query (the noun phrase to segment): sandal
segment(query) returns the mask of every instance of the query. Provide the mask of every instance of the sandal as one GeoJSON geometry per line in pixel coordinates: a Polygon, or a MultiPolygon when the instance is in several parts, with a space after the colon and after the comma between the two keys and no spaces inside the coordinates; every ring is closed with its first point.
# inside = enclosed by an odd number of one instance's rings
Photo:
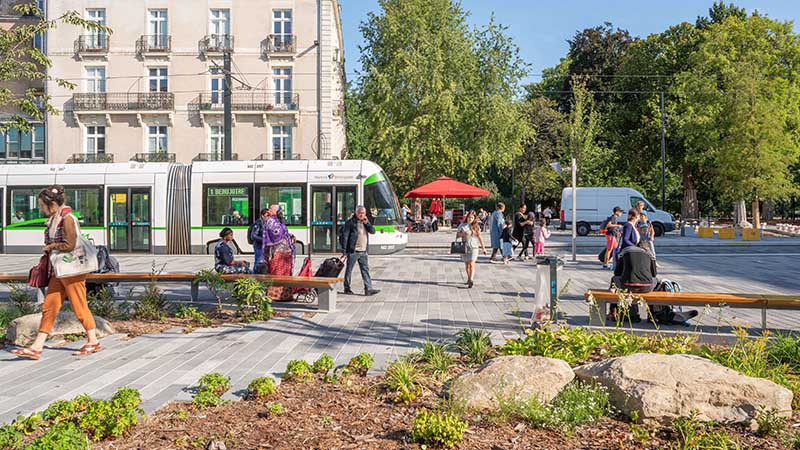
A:
{"type": "Polygon", "coordinates": [[[100,342],[96,344],[87,344],[83,345],[79,351],[72,353],[72,356],[86,356],[100,351],[101,347],[100,342]]]}
{"type": "Polygon", "coordinates": [[[23,348],[19,349],[14,349],[9,352],[19,357],[34,360],[39,360],[41,355],[42,351],[37,351],[30,348],[23,348]]]}

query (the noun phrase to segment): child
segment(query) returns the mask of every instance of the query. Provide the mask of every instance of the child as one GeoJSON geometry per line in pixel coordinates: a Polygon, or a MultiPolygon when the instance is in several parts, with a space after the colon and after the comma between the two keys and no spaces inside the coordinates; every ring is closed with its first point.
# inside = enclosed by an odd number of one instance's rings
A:
{"type": "Polygon", "coordinates": [[[642,213],[640,216],[640,220],[638,226],[639,231],[641,240],[645,242],[644,248],[647,250],[655,257],[654,242],[653,244],[654,231],[651,223],[650,223],[646,214],[642,213]]]}
{"type": "Polygon", "coordinates": [[[541,218],[539,225],[534,231],[534,254],[539,255],[544,253],[546,239],[548,239],[551,235],[550,231],[547,228],[547,223],[545,218],[541,218]]]}
{"type": "Polygon", "coordinates": [[[512,259],[513,255],[512,237],[513,233],[513,219],[509,217],[505,219],[505,226],[502,231],[501,235],[503,263],[507,265],[510,260],[512,259]]]}

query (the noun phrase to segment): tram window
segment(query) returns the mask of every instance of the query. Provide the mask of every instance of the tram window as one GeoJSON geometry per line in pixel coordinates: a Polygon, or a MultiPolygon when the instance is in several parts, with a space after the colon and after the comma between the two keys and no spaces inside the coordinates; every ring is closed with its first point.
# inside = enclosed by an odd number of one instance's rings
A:
{"type": "Polygon", "coordinates": [[[400,217],[397,198],[393,191],[388,179],[383,180],[369,184],[364,187],[365,206],[373,218],[374,225],[397,225],[402,224],[400,217]]]}
{"type": "Polygon", "coordinates": [[[42,226],[46,217],[39,211],[37,197],[41,188],[12,188],[10,194],[10,206],[9,225],[24,226],[42,226]]]}
{"type": "Polygon", "coordinates": [[[271,205],[276,204],[284,211],[285,219],[287,225],[294,226],[306,224],[304,215],[305,207],[305,201],[304,188],[301,186],[261,186],[259,189],[259,209],[267,208],[271,205]]]}
{"type": "Polygon", "coordinates": [[[210,226],[245,226],[249,224],[251,188],[247,186],[236,186],[229,185],[225,186],[205,186],[205,225],[210,226]]]}
{"type": "Polygon", "coordinates": [[[102,199],[101,188],[97,187],[83,187],[77,188],[65,187],[65,200],[67,205],[71,206],[73,210],[79,218],[81,226],[102,226],[102,220],[103,216],[102,211],[102,199]]]}

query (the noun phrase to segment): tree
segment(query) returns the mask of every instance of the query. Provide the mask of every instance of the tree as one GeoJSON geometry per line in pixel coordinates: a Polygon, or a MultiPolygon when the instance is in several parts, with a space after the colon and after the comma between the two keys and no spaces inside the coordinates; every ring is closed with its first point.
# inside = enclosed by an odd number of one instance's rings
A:
{"type": "Polygon", "coordinates": [[[366,118],[369,140],[369,155],[391,173],[396,186],[403,191],[443,174],[453,175],[470,182],[483,181],[490,168],[509,167],[514,156],[519,154],[524,133],[513,96],[524,70],[516,48],[493,21],[484,30],[472,31],[466,26],[466,15],[459,5],[450,0],[380,0],[381,14],[371,13],[361,27],[365,42],[361,50],[362,76],[358,88],[360,107],[366,118]]]}
{"type": "Polygon", "coordinates": [[[20,3],[12,7],[13,12],[26,19],[18,25],[6,30],[0,30],[0,108],[14,111],[8,120],[0,124],[0,134],[11,128],[16,128],[23,132],[31,131],[30,121],[42,121],[47,113],[56,114],[56,110],[52,105],[49,97],[39,88],[31,87],[20,93],[11,88],[12,84],[22,82],[31,85],[53,81],[63,88],[74,89],[75,85],[69,81],[48,75],[47,70],[51,65],[49,58],[32,44],[36,35],[40,36],[61,24],[78,26],[85,29],[103,31],[110,34],[111,30],[95,22],[83,19],[78,11],[69,11],[52,20],[46,20],[42,11],[33,3],[20,3]]]}
{"type": "Polygon", "coordinates": [[[609,151],[598,144],[598,139],[601,129],[601,121],[599,113],[596,111],[593,97],[586,87],[585,81],[581,76],[576,76],[571,80],[572,90],[572,99],[564,127],[564,140],[567,157],[576,158],[578,167],[578,184],[586,186],[592,186],[601,185],[612,177],[614,169],[609,151]]]}
{"type": "Polygon", "coordinates": [[[522,189],[522,198],[534,196],[538,200],[551,201],[560,197],[563,184],[557,173],[551,168],[550,163],[561,160],[564,135],[564,117],[557,109],[556,101],[541,97],[534,97],[526,100],[520,105],[523,117],[530,131],[529,138],[525,143],[523,152],[515,162],[518,183],[522,189]]]}
{"type": "Polygon", "coordinates": [[[708,11],[708,17],[703,17],[699,16],[696,21],[696,27],[699,29],[703,29],[707,28],[713,24],[724,22],[728,17],[733,17],[744,21],[747,17],[747,12],[745,8],[735,6],[733,3],[727,5],[724,1],[720,0],[715,2],[708,11]]]}

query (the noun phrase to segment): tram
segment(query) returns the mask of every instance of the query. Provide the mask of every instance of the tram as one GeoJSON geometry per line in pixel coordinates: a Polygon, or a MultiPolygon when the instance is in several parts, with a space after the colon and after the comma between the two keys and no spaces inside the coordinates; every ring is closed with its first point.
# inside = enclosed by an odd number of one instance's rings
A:
{"type": "Polygon", "coordinates": [[[65,186],[67,201],[80,219],[82,233],[116,253],[204,254],[223,227],[233,228],[237,242],[244,251],[253,251],[247,243],[247,230],[261,209],[277,203],[283,211],[288,228],[302,244],[298,249],[318,253],[337,253],[340,228],[358,205],[365,205],[376,229],[376,235],[371,236],[369,252],[373,254],[392,254],[405,248],[407,239],[396,196],[389,180],[380,167],[370,161],[350,160],[289,160],[285,161],[230,161],[183,164],[135,162],[104,164],[0,165],[0,206],[3,221],[0,236],[0,250],[4,253],[40,253],[45,218],[39,212],[36,198],[40,189],[53,183],[65,186]]]}

